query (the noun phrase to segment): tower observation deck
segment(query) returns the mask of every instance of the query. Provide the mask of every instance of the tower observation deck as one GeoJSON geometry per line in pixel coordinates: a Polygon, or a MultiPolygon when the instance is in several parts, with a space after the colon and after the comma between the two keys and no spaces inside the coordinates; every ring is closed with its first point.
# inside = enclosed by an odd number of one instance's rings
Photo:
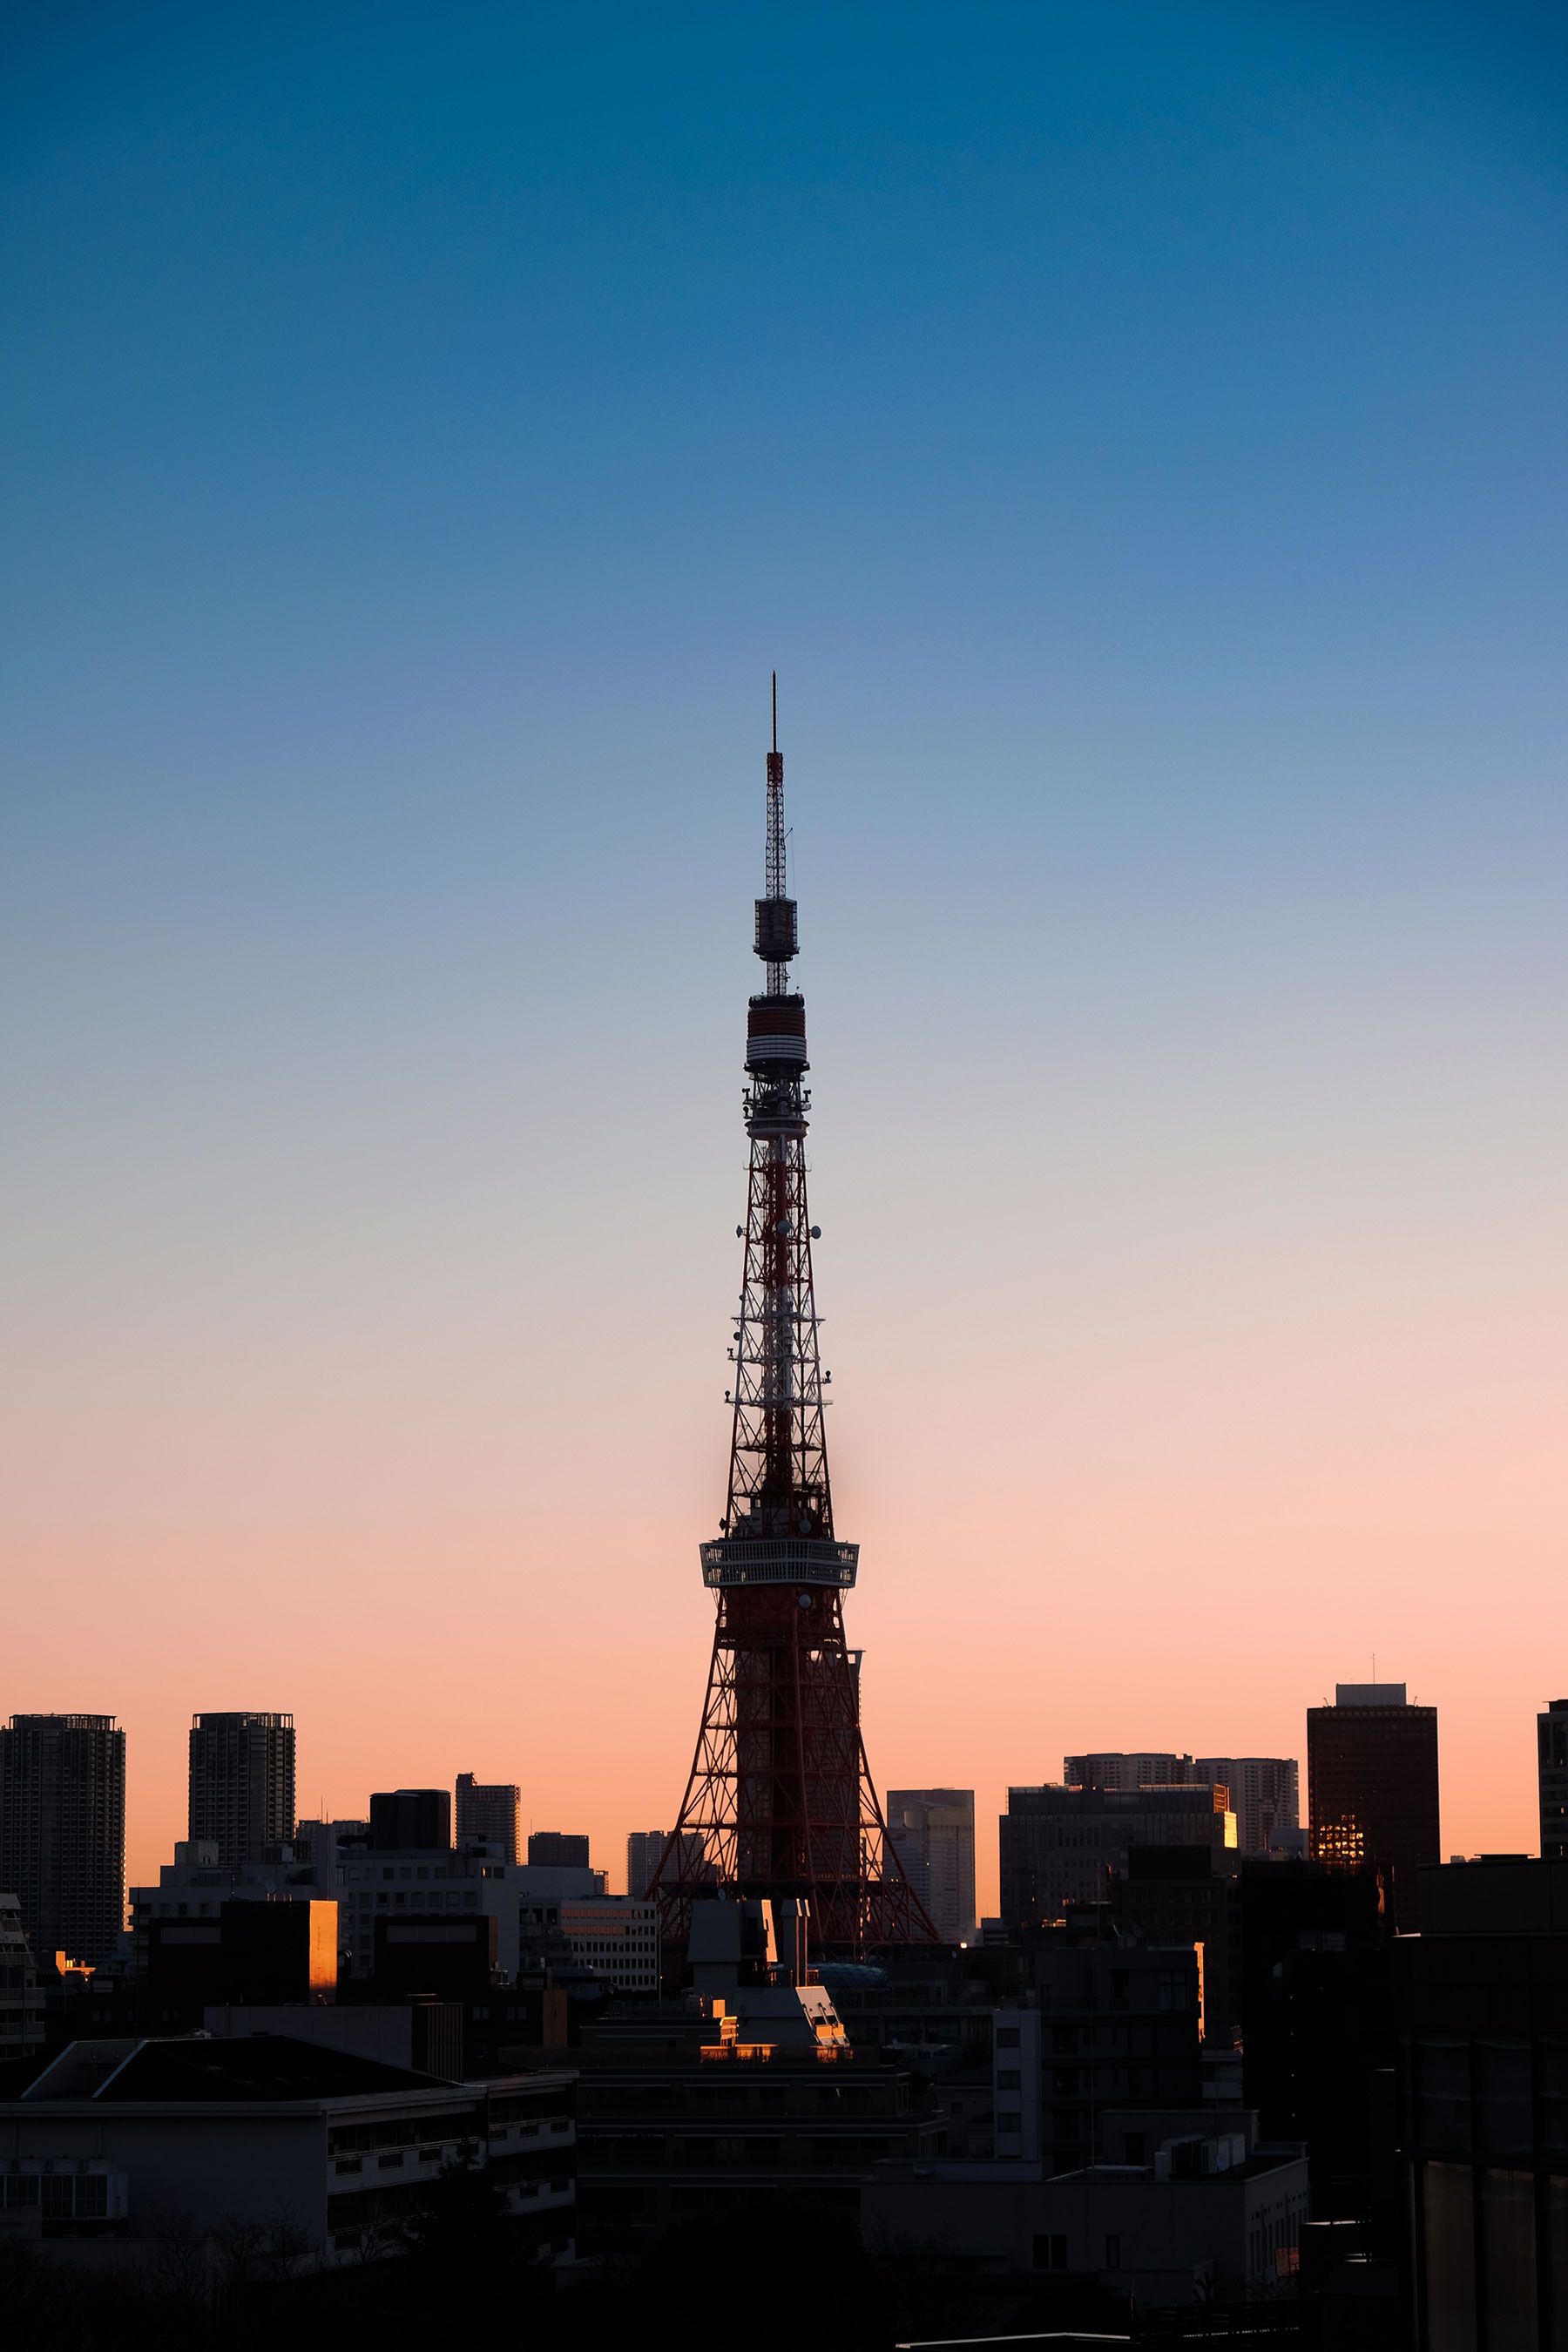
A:
{"type": "Polygon", "coordinates": [[[700,1892],[795,1899],[809,1905],[814,1948],[848,1956],[882,1943],[935,1939],[889,1839],[866,1759],[859,1719],[859,1654],[847,1647],[841,1596],[856,1583],[859,1547],[838,1538],[834,1527],[814,1281],[805,1148],[810,1103],[805,997],[790,987],[789,966],[798,952],[797,908],[788,891],[775,677],[773,749],[766,757],[767,821],[764,893],[755,902],[753,949],[765,969],[765,987],[748,1003],[743,1111],[751,1154],[741,1289],[732,1328],[729,1487],[717,1538],[700,1546],[703,1582],[717,1594],[715,1633],[702,1722],[682,1811],[652,1881],[667,1940],[683,1948],[690,1902],[700,1892]]]}

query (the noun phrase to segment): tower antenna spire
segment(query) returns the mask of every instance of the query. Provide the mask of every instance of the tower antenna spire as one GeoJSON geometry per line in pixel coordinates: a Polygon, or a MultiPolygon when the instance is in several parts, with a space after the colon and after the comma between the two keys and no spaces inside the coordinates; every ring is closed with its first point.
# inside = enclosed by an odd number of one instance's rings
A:
{"type": "Polygon", "coordinates": [[[772,674],[773,751],[776,755],[778,749],[777,720],[777,677],[775,668],[772,674]]]}

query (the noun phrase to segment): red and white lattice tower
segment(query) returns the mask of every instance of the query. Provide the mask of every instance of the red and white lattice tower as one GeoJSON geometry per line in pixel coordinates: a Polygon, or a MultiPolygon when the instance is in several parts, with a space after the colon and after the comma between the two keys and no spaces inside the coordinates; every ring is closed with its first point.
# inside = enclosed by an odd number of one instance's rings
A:
{"type": "Polygon", "coordinates": [[[804,997],[789,989],[788,963],[797,951],[796,905],[788,893],[774,679],[773,750],[767,757],[766,891],[756,902],[754,950],[766,967],[766,991],[749,1001],[745,1104],[751,1162],[742,1292],[733,1338],[732,1429],[728,1497],[718,1539],[700,1545],[703,1581],[716,1593],[716,1622],[706,1701],[685,1801],[649,1890],[659,1898],[664,1940],[683,1952],[692,1898],[700,1892],[805,1900],[814,1949],[850,1957],[880,1944],[936,1939],[887,1833],[861,1740],[858,1696],[860,1654],[847,1645],[841,1596],[856,1583],[858,1547],[835,1536],[826,1435],[806,1185],[807,1065],[804,997]]]}

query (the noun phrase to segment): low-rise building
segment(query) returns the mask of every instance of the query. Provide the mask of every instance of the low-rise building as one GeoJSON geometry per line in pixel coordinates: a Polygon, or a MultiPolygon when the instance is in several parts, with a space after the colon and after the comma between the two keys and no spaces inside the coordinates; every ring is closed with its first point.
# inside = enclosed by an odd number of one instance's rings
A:
{"type": "Polygon", "coordinates": [[[1205,2136],[1197,2116],[1198,2131],[1157,2149],[1144,2166],[1102,2165],[1055,2175],[1037,2159],[879,2163],[861,2200],[861,2231],[872,2251],[933,2255],[981,2270],[1078,2275],[1148,2307],[1276,2295],[1294,2269],[1296,2246],[1308,2213],[1306,2164],[1299,2150],[1248,2144],[1245,2132],[1205,2136]]]}
{"type": "Polygon", "coordinates": [[[582,2242],[585,2252],[632,2251],[671,2221],[706,2215],[742,2215],[784,2191],[853,2215],[873,2165],[888,2154],[934,2154],[938,2117],[930,2099],[912,2105],[909,2074],[850,2045],[824,1987],[761,1986],[643,2005],[637,2012],[587,2024],[573,2058],[580,2072],[582,2242]]]}
{"type": "Polygon", "coordinates": [[[357,2259],[414,2215],[447,2164],[479,2164],[525,2225],[540,2260],[571,2256],[575,2220],[575,2079],[566,2071],[508,2077],[481,2085],[451,2082],[279,2033],[213,2038],[205,2034],[146,2041],[76,2042],[16,2099],[0,2103],[0,2226],[64,2259],[138,2261],[152,2251],[158,2231],[175,2216],[201,2241],[237,2222],[268,2226],[286,2210],[300,2258],[331,2263],[357,2259]]]}

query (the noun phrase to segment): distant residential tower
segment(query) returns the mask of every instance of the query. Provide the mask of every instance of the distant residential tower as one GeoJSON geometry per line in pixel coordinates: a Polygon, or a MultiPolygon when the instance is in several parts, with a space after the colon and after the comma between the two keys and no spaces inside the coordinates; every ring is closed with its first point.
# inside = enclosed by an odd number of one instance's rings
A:
{"type": "Polygon", "coordinates": [[[111,1716],[80,1714],[15,1715],[0,1735],[0,1887],[18,1896],[20,1926],[39,1968],[47,1972],[58,1952],[96,1968],[112,1961],[124,1919],[125,1736],[111,1716]]]}
{"type": "Polygon", "coordinates": [[[458,1840],[478,1839],[500,1846],[508,1862],[518,1861],[518,1833],[521,1791],[515,1784],[479,1784],[472,1773],[458,1774],[456,1786],[456,1833],[458,1840]]]}
{"type": "Polygon", "coordinates": [[[973,1790],[889,1790],[885,1800],[888,1833],[912,1888],[939,1937],[950,1943],[976,1942],[974,1798],[973,1790]]]}
{"type": "Polygon", "coordinates": [[[290,1842],[295,1827],[295,1727],[289,1712],[202,1712],[194,1717],[189,1737],[188,1838],[217,1844],[219,1868],[233,1869],[259,1857],[262,1848],[290,1842]]]}

